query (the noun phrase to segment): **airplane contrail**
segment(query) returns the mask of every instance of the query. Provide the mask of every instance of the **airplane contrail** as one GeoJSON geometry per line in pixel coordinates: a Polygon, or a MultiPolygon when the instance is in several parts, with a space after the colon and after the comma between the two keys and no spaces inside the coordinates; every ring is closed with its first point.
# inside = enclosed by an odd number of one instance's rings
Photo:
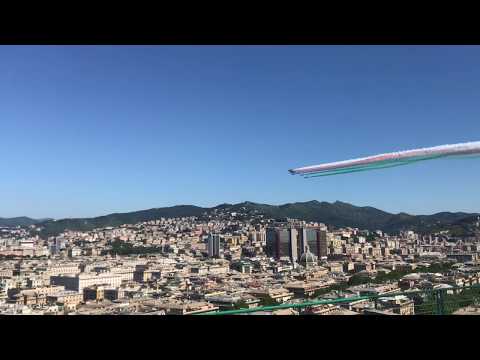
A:
{"type": "Polygon", "coordinates": [[[361,171],[365,171],[385,168],[406,165],[416,162],[448,157],[480,155],[480,141],[443,145],[432,147],[409,150],[387,153],[365,157],[316,165],[297,168],[288,170],[292,175],[300,175],[307,177],[328,176],[361,171]]]}

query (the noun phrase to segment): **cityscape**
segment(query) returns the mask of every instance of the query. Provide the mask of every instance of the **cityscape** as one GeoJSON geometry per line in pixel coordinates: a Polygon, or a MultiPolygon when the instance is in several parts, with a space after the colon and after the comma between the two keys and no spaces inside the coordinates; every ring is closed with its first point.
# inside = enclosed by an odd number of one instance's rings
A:
{"type": "Polygon", "coordinates": [[[26,226],[0,228],[0,314],[45,315],[189,315],[199,314],[322,315],[409,315],[436,314],[439,305],[428,297],[436,291],[451,299],[443,313],[464,314],[480,313],[476,287],[480,280],[480,216],[475,217],[469,236],[452,236],[448,230],[429,234],[406,230],[393,234],[350,227],[332,227],[329,223],[311,222],[293,218],[271,219],[246,203],[235,206],[223,205],[197,216],[158,219],[113,227],[96,228],[89,231],[64,231],[54,236],[41,236],[46,223],[42,222],[26,226]]]}
{"type": "Polygon", "coordinates": [[[480,315],[480,140],[474,135],[480,133],[480,46],[353,45],[44,45],[1,45],[0,50],[0,157],[0,315],[53,315],[79,319],[78,315],[238,316],[367,316],[480,315]]]}

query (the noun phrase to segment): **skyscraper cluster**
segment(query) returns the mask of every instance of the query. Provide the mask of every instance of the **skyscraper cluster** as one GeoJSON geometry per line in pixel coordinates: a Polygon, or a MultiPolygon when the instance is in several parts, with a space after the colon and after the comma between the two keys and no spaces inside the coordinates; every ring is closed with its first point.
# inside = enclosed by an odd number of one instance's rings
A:
{"type": "Polygon", "coordinates": [[[267,229],[266,242],[266,254],[277,259],[288,257],[293,264],[298,263],[301,255],[307,252],[307,249],[320,259],[327,256],[327,232],[323,229],[312,227],[297,227],[292,226],[288,227],[271,227],[267,229]]]}

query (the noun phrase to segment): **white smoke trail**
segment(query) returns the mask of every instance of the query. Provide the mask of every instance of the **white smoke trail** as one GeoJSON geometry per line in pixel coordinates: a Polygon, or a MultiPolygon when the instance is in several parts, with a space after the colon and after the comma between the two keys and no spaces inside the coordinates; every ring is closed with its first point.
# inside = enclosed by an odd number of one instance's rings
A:
{"type": "Polygon", "coordinates": [[[289,170],[290,174],[309,174],[332,171],[340,169],[346,169],[353,167],[357,169],[363,166],[372,165],[378,163],[389,163],[395,161],[413,159],[418,158],[424,160],[440,157],[465,155],[480,154],[480,141],[463,143],[443,145],[432,147],[386,153],[377,155],[348,160],[334,162],[298,168],[289,170]]]}

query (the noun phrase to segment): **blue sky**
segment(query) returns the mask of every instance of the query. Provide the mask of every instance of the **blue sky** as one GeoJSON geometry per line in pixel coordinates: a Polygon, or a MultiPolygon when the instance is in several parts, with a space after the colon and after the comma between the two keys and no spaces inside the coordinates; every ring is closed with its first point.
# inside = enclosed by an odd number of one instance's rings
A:
{"type": "Polygon", "coordinates": [[[287,173],[290,168],[404,149],[468,141],[480,140],[480,47],[455,46],[71,46],[0,46],[0,149],[2,169],[0,176],[0,217],[26,216],[37,217],[82,217],[181,204],[210,206],[225,202],[250,201],[275,204],[316,199],[322,201],[343,201],[363,206],[370,205],[391,212],[430,213],[441,211],[480,211],[480,162],[468,159],[431,161],[403,167],[307,180],[287,173]]]}

